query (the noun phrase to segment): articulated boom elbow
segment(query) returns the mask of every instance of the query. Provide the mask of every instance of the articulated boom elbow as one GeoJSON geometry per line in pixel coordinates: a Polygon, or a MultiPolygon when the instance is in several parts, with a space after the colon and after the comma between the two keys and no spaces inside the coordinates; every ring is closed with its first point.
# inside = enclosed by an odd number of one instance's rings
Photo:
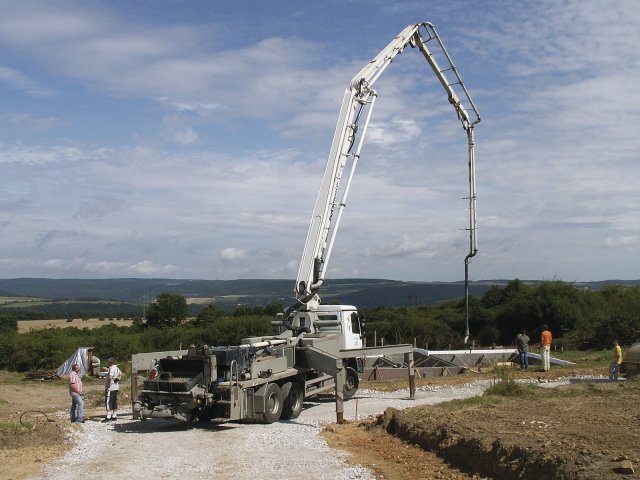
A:
{"type": "MultiPolygon", "coordinates": [[[[322,285],[353,177],[377,95],[372,86],[397,55],[403,52],[406,46],[418,47],[444,89],[464,129],[469,133],[480,120],[478,112],[458,72],[432,24],[425,22],[409,25],[354,77],[345,92],[325,172],[316,201],[298,274],[294,289],[297,300],[303,304],[319,304],[318,290],[322,285]],[[350,168],[346,186],[341,186],[343,171],[350,161],[350,168]],[[428,47],[435,47],[436,53],[428,47]]],[[[475,237],[475,168],[473,164],[472,132],[469,136],[470,174],[470,195],[473,211],[471,215],[474,220],[470,227],[475,237]]]]}

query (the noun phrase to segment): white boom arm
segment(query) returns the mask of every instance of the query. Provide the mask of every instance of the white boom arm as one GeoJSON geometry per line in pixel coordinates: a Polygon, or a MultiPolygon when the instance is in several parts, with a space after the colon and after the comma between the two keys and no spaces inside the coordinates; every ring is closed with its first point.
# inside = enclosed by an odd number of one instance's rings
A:
{"type": "Polygon", "coordinates": [[[326,168],[315,205],[294,290],[298,301],[310,310],[317,308],[320,300],[316,292],[323,283],[333,245],[365,136],[377,94],[372,88],[374,83],[398,54],[402,53],[406,46],[417,47],[422,53],[447,93],[448,98],[467,133],[469,149],[469,181],[470,251],[464,263],[477,252],[475,201],[475,170],[473,154],[473,128],[481,119],[461,79],[432,24],[424,22],[408,26],[354,77],[345,92],[326,168]],[[345,166],[350,160],[351,166],[347,182],[342,192],[342,198],[338,201],[339,186],[345,166]],[[445,66],[441,67],[427,44],[437,47],[438,56],[445,66]],[[464,106],[461,97],[469,104],[464,106]],[[446,77],[452,75],[453,82],[446,77]]]}

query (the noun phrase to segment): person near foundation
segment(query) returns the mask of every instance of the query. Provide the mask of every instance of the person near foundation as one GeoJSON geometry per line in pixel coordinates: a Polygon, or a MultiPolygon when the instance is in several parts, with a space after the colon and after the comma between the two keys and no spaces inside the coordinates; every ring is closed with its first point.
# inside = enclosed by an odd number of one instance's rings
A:
{"type": "Polygon", "coordinates": [[[83,398],[84,394],[81,376],[80,375],[80,364],[74,363],[68,379],[69,393],[71,397],[70,418],[71,423],[84,423],[84,400],[83,398]]]}
{"type": "Polygon", "coordinates": [[[108,370],[105,379],[105,400],[106,416],[103,422],[117,421],[118,393],[120,388],[119,384],[122,374],[116,363],[114,358],[108,358],[108,370]]]}
{"type": "Polygon", "coordinates": [[[552,334],[549,330],[549,326],[545,324],[542,328],[541,336],[540,340],[541,346],[541,351],[543,371],[550,371],[550,351],[553,339],[552,334]]]}

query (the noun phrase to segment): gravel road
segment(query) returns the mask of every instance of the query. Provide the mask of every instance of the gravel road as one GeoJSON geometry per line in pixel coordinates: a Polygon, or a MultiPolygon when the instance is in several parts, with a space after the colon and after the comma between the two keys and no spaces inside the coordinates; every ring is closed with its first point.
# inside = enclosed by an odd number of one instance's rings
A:
{"type": "MultiPolygon", "coordinates": [[[[31,479],[106,478],[146,478],[173,479],[185,476],[242,480],[271,479],[372,479],[377,478],[367,468],[346,464],[344,453],[329,448],[319,434],[322,426],[335,421],[335,405],[331,399],[305,402],[305,408],[299,418],[267,425],[253,424],[186,424],[181,422],[153,419],[144,422],[132,420],[130,411],[123,412],[117,422],[105,423],[89,420],[77,432],[76,446],[63,457],[46,466],[42,474],[31,479]]],[[[408,400],[408,389],[387,393],[362,390],[344,406],[344,419],[351,420],[360,419],[382,413],[388,406],[399,409],[480,395],[486,386],[486,381],[462,386],[434,386],[418,388],[415,400],[408,400]]]]}

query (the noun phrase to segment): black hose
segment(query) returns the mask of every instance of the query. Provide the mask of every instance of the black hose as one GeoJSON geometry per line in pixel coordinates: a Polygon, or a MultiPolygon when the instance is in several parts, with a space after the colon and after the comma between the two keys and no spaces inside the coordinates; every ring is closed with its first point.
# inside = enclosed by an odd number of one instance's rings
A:
{"type": "Polygon", "coordinates": [[[54,422],[54,420],[48,418],[47,414],[45,412],[34,410],[30,410],[22,413],[22,414],[20,417],[20,424],[24,426],[26,426],[24,422],[23,423],[23,418],[26,414],[31,413],[39,413],[43,415],[46,419],[47,422],[54,422]]]}

